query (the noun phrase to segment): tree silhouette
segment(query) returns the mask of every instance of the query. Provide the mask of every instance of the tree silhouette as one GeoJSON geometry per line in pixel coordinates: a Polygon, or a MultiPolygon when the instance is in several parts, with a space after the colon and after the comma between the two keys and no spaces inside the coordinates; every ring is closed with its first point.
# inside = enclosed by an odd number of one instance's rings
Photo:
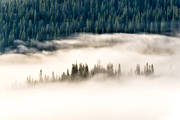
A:
{"type": "Polygon", "coordinates": [[[71,75],[72,78],[77,76],[78,74],[78,67],[77,62],[76,64],[72,64],[72,68],[71,75]]]}
{"type": "Polygon", "coordinates": [[[119,63],[118,68],[118,76],[121,75],[121,65],[119,63]]]}
{"type": "Polygon", "coordinates": [[[39,82],[43,82],[43,80],[42,69],[40,71],[39,78],[39,82]]]}
{"type": "Polygon", "coordinates": [[[113,66],[113,64],[108,64],[107,67],[107,72],[109,75],[113,75],[114,71],[113,66]]]}
{"type": "Polygon", "coordinates": [[[87,64],[86,63],[85,68],[84,77],[88,77],[89,75],[89,68],[87,64]]]}
{"type": "Polygon", "coordinates": [[[141,65],[137,64],[135,72],[138,76],[139,75],[141,74],[140,66],[141,65]]]}
{"type": "MultiPolygon", "coordinates": [[[[34,79],[30,76],[27,77],[27,83],[32,85],[36,85],[36,84],[44,82],[54,82],[63,81],[80,80],[85,80],[94,76],[98,74],[105,74],[110,76],[111,77],[118,77],[122,76],[121,71],[121,66],[119,63],[117,71],[116,68],[114,71],[114,67],[113,64],[109,64],[106,66],[106,70],[100,63],[94,65],[94,68],[90,70],[88,64],[84,64],[80,63],[78,67],[77,62],[76,64],[72,64],[71,74],[69,73],[69,69],[67,69],[67,72],[63,72],[61,76],[56,75],[56,78],[54,72],[52,72],[52,74],[51,79],[48,75],[44,75],[44,79],[43,76],[42,70],[40,70],[39,77],[39,79],[37,80],[32,80],[34,79]]],[[[141,71],[140,66],[141,65],[137,64],[135,70],[135,75],[139,75],[137,76],[143,75],[148,76],[154,74],[154,66],[153,64],[149,65],[148,61],[144,67],[144,72],[141,71]]],[[[133,71],[132,68],[128,74],[129,76],[134,75],[132,71],[133,71]]]]}

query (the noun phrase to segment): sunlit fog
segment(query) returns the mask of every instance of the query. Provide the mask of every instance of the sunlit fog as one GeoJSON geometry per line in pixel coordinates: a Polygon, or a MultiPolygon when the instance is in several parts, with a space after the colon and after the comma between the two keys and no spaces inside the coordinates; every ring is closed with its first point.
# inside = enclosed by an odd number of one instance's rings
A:
{"type": "Polygon", "coordinates": [[[100,35],[92,34],[82,34],[74,35],[65,39],[55,40],[51,42],[37,43],[38,48],[52,47],[56,48],[56,51],[44,51],[40,52],[33,48],[27,48],[21,40],[16,41],[18,45],[17,49],[7,51],[7,53],[0,56],[0,120],[179,120],[180,100],[179,92],[180,94],[180,62],[180,38],[160,35],[140,34],[104,34],[100,35]],[[94,65],[98,63],[106,67],[109,63],[113,64],[116,70],[121,63],[121,69],[123,76],[114,78],[101,74],[95,75],[87,80],[83,80],[80,82],[55,82],[33,86],[27,86],[27,76],[31,76],[35,79],[38,79],[40,70],[42,70],[42,74],[51,76],[53,71],[54,74],[59,76],[68,69],[71,70],[72,64],[76,63],[79,64],[81,63],[89,65],[89,69],[93,69],[94,65]],[[131,71],[134,72],[138,63],[143,69],[147,62],[154,65],[154,74],[149,76],[143,76],[129,75],[131,71]],[[15,54],[16,50],[27,54],[15,54]]]}

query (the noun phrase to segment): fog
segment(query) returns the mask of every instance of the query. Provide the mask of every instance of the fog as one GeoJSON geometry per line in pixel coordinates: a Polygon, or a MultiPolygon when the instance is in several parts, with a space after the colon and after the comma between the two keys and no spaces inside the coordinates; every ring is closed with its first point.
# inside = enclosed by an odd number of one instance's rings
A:
{"type": "Polygon", "coordinates": [[[42,52],[34,52],[36,49],[32,48],[23,47],[25,43],[21,43],[21,41],[16,41],[21,47],[6,54],[0,56],[0,119],[5,120],[57,120],[61,119],[66,120],[119,120],[175,120],[179,120],[179,115],[178,111],[180,106],[179,102],[180,98],[180,76],[179,72],[180,64],[180,38],[160,35],[136,34],[104,34],[100,35],[90,34],[78,34],[65,39],[55,40],[51,43],[49,42],[37,44],[39,48],[43,47],[56,46],[57,50],[53,52],[44,51],[42,52]],[[116,68],[120,62],[124,74],[129,72],[129,70],[134,70],[137,64],[144,65],[148,62],[154,64],[155,68],[155,75],[147,77],[143,76],[126,76],[115,79],[99,75],[94,77],[87,81],[75,83],[70,83],[66,82],[62,83],[53,83],[36,86],[35,88],[27,87],[26,82],[26,77],[30,75],[38,79],[39,70],[42,69],[44,74],[51,75],[52,70],[56,75],[61,75],[67,68],[71,68],[72,63],[87,63],[92,68],[99,60],[104,67],[109,63],[113,63],[116,68]],[[28,54],[15,54],[13,51],[22,51],[26,51],[34,50],[28,54]]]}

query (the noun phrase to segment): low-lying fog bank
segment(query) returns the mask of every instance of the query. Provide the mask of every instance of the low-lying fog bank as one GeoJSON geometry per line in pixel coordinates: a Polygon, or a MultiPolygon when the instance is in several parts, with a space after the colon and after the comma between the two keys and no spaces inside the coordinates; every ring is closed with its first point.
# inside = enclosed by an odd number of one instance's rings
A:
{"type": "MultiPolygon", "coordinates": [[[[56,43],[59,50],[52,52],[44,52],[25,55],[19,54],[6,54],[0,56],[0,119],[5,120],[12,120],[16,119],[21,120],[42,120],[57,120],[61,119],[66,120],[89,120],[93,119],[108,120],[110,119],[117,120],[121,119],[126,120],[174,120],[178,118],[178,102],[179,98],[178,95],[180,91],[180,78],[179,71],[180,65],[179,61],[180,57],[180,37],[170,37],[158,35],[132,34],[107,34],[101,35],[82,34],[60,41],[55,40],[52,44],[56,43]],[[119,63],[122,65],[122,72],[126,72],[133,68],[135,68],[137,64],[143,65],[147,62],[154,64],[155,68],[155,75],[148,77],[125,77],[114,80],[100,76],[93,77],[91,80],[79,83],[56,83],[41,85],[35,88],[26,88],[26,77],[29,75],[38,78],[39,70],[42,69],[45,74],[51,75],[52,70],[59,75],[68,68],[71,68],[72,63],[88,63],[91,69],[100,59],[103,66],[109,63],[113,63],[117,68],[119,63]],[[13,88],[14,85],[18,85],[18,88],[13,88]]],[[[17,49],[24,49],[22,47],[17,49]]]]}

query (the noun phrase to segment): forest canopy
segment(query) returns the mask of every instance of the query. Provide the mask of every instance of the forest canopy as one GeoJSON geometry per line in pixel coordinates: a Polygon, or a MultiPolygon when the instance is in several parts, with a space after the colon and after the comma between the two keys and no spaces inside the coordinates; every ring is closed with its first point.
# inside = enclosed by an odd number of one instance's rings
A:
{"type": "Polygon", "coordinates": [[[115,33],[119,32],[128,33],[152,33],[165,34],[177,31],[180,29],[180,4],[179,0],[1,0],[0,5],[0,52],[4,52],[6,48],[11,48],[16,47],[15,40],[22,40],[28,43],[28,46],[31,47],[33,41],[43,41],[56,39],[76,33],[82,32],[102,34],[100,33],[115,33]]]}

